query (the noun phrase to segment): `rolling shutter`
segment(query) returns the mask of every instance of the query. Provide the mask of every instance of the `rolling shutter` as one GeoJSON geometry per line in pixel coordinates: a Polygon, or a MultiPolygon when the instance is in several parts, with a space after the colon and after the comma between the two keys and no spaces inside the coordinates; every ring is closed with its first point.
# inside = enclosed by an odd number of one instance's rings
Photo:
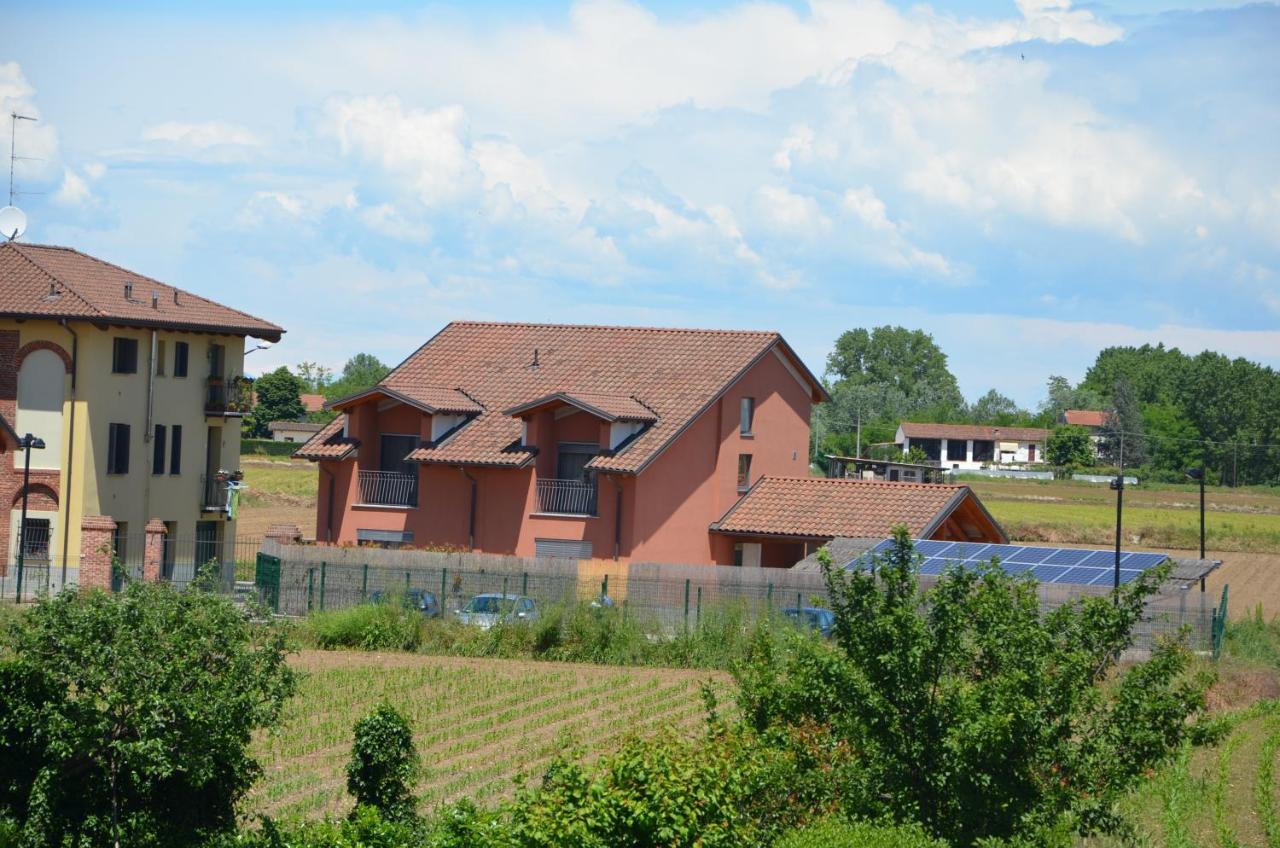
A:
{"type": "Polygon", "coordinates": [[[570,559],[574,560],[591,559],[593,555],[592,542],[582,540],[544,539],[535,539],[535,556],[540,557],[570,559]]]}

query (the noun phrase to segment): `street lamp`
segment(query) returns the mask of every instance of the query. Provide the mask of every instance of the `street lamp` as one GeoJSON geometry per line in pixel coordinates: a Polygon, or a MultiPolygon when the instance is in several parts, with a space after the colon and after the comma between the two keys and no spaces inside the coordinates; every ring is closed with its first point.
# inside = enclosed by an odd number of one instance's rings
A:
{"type": "Polygon", "coordinates": [[[28,433],[18,441],[18,447],[25,450],[23,482],[23,491],[19,537],[19,542],[17,564],[17,577],[15,599],[15,603],[21,603],[21,596],[27,539],[27,522],[31,453],[32,449],[45,449],[45,444],[43,440],[28,433]]]}
{"type": "MultiPolygon", "coordinates": [[[[1206,557],[1205,500],[1206,470],[1203,464],[1197,468],[1188,469],[1185,473],[1188,478],[1198,481],[1199,485],[1200,529],[1200,558],[1203,562],[1206,557]]],[[[1205,579],[1201,577],[1201,590],[1205,591],[1205,579]]]]}
{"type": "Polygon", "coordinates": [[[244,356],[248,355],[259,350],[269,349],[272,346],[269,344],[260,344],[244,352],[244,356]]]}

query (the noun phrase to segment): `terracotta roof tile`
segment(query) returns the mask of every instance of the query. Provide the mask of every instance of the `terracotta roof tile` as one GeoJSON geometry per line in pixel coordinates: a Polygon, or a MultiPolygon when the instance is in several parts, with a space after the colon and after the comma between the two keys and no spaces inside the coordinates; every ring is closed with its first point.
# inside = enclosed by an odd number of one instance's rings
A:
{"type": "Polygon", "coordinates": [[[293,457],[311,460],[342,460],[359,447],[360,443],[358,439],[342,436],[343,420],[341,416],[329,423],[292,454],[293,457]]]}
{"type": "Polygon", "coordinates": [[[971,490],[965,485],[908,483],[842,479],[774,477],[764,476],[711,529],[723,533],[778,535],[811,538],[853,537],[882,539],[890,536],[895,525],[905,524],[914,538],[922,537],[947,515],[966,496],[973,497],[971,490]]]}
{"type": "Polygon", "coordinates": [[[922,423],[904,422],[900,425],[907,438],[927,438],[1024,441],[1044,441],[1049,435],[1048,429],[1038,428],[1006,427],[978,425],[922,423]]]}
{"type": "Polygon", "coordinates": [[[1066,424],[1088,427],[1101,427],[1105,426],[1108,413],[1104,411],[1088,410],[1066,410],[1063,415],[1064,420],[1066,424]]]}
{"type": "Polygon", "coordinates": [[[485,409],[469,396],[460,390],[434,386],[427,386],[394,388],[381,384],[355,394],[337,400],[329,404],[331,408],[340,409],[355,405],[369,397],[382,396],[408,403],[430,413],[463,414],[479,414],[485,409]]]}
{"type": "Polygon", "coordinates": [[[648,407],[634,397],[577,391],[562,391],[541,397],[502,411],[506,415],[520,416],[545,406],[566,404],[577,407],[602,418],[607,421],[628,421],[653,422],[657,420],[657,415],[648,407]]]}
{"type": "Polygon", "coordinates": [[[279,326],[69,248],[38,245],[10,241],[0,244],[0,315],[98,320],[121,324],[221,332],[278,341],[283,331],[279,326]],[[131,286],[132,298],[125,299],[126,285],[131,286]]]}
{"type": "Polygon", "coordinates": [[[501,411],[559,392],[597,399],[640,398],[657,420],[617,455],[593,459],[594,469],[627,473],[636,473],[755,361],[775,348],[811,380],[814,399],[825,397],[821,387],[777,333],[759,332],[471,322],[454,322],[445,327],[379,384],[413,398],[431,387],[456,386],[483,409],[474,419],[438,446],[419,449],[408,456],[422,462],[521,466],[534,454],[520,446],[521,421],[501,411]]]}
{"type": "Polygon", "coordinates": [[[306,412],[310,413],[320,411],[324,408],[325,399],[322,394],[310,393],[304,393],[300,395],[300,399],[306,412]]]}
{"type": "Polygon", "coordinates": [[[315,423],[286,420],[270,421],[267,426],[270,432],[275,432],[279,430],[287,430],[297,432],[309,432],[316,433],[320,431],[325,425],[315,423]]]}

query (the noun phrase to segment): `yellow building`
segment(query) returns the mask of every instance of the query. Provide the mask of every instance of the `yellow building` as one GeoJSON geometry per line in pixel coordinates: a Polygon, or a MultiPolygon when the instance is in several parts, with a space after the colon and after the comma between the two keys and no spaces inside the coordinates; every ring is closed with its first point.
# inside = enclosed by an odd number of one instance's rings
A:
{"type": "Polygon", "coordinates": [[[11,514],[0,525],[0,570],[11,593],[21,537],[28,588],[55,588],[78,581],[82,550],[81,529],[86,516],[108,516],[116,522],[112,540],[117,558],[136,570],[141,568],[145,529],[149,522],[164,522],[163,574],[177,580],[189,578],[193,564],[226,558],[235,534],[233,490],[239,467],[241,418],[248,412],[250,395],[242,376],[246,337],[278,341],[283,331],[279,326],[67,248],[9,242],[0,244],[0,499],[11,514]],[[18,442],[28,433],[43,441],[44,449],[30,451],[26,533],[20,533],[25,454],[18,442]]]}

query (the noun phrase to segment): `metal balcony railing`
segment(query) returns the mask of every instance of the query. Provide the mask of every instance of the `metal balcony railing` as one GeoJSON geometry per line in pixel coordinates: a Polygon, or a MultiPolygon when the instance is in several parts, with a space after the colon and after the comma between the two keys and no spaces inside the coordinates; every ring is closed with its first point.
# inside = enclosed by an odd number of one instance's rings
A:
{"type": "Polygon", "coordinates": [[[367,505],[412,507],[417,506],[417,475],[399,472],[360,470],[358,474],[358,483],[361,503],[367,505]]]}
{"type": "Polygon", "coordinates": [[[202,510],[206,512],[228,512],[228,481],[218,479],[217,475],[201,474],[202,493],[202,510]]]}
{"type": "Polygon", "coordinates": [[[204,408],[206,415],[235,416],[245,416],[252,410],[252,394],[251,383],[240,377],[225,377],[212,376],[207,378],[204,408]]]}
{"type": "Polygon", "coordinates": [[[536,484],[537,507],[539,512],[572,515],[595,515],[597,503],[597,485],[593,482],[584,482],[579,479],[537,479],[536,484]]]}

